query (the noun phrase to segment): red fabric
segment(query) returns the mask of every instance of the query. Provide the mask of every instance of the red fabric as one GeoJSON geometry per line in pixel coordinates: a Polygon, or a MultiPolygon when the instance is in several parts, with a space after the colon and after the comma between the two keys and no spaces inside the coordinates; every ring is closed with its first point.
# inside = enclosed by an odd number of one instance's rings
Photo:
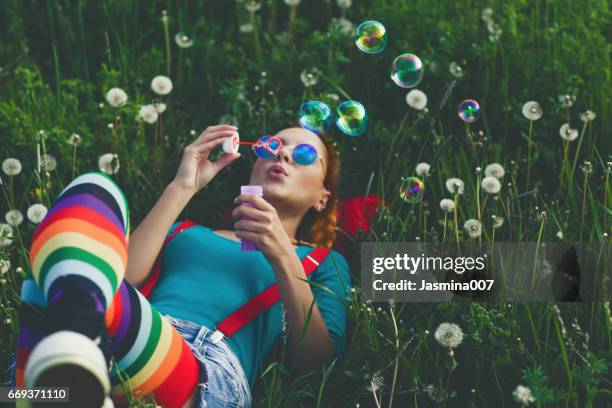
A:
{"type": "MultiPolygon", "coordinates": [[[[265,289],[255,297],[250,300],[218,324],[216,328],[226,336],[231,336],[245,326],[259,314],[263,312],[277,302],[280,298],[278,285],[275,283],[265,289]]],[[[328,248],[319,247],[311,251],[301,262],[307,277],[313,272],[329,253],[328,248]],[[313,262],[309,257],[313,258],[317,263],[313,262]]]]}

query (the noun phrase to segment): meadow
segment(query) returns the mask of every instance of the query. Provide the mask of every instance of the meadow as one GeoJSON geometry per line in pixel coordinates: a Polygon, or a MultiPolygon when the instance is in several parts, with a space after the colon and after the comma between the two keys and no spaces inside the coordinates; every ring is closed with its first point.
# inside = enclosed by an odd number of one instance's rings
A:
{"type": "MultiPolygon", "coordinates": [[[[135,0],[71,1],[65,0],[31,1],[5,0],[0,18],[0,143],[2,147],[0,251],[0,383],[4,382],[17,335],[20,284],[28,264],[28,247],[37,224],[55,198],[76,174],[100,169],[113,177],[129,198],[132,225],[137,226],[175,174],[184,147],[207,126],[222,123],[238,124],[243,140],[253,140],[296,122],[299,105],[308,100],[322,100],[333,109],[344,100],[359,100],[368,111],[368,128],[361,136],[349,137],[336,130],[333,137],[342,159],[341,198],[378,194],[385,202],[368,231],[358,234],[349,256],[354,287],[349,309],[348,358],[301,377],[291,372],[280,344],[264,367],[253,393],[257,407],[514,407],[612,407],[612,315],[609,301],[588,303],[368,303],[360,289],[359,242],[470,242],[577,242],[609,244],[612,234],[612,167],[611,108],[612,82],[610,9],[607,1],[589,0],[425,1],[383,0],[139,1],[135,0]],[[408,51],[422,59],[425,73],[416,93],[396,85],[389,76],[393,59],[408,51]],[[374,19],[386,26],[389,43],[381,53],[369,55],[357,49],[353,37],[357,24],[374,19]],[[408,203],[398,193],[403,179],[417,176],[425,183],[422,199],[408,203]],[[458,104],[468,98],[480,102],[480,118],[469,124],[458,118],[458,104]],[[169,78],[173,87],[161,91],[150,83],[158,75],[169,78]]],[[[215,227],[250,174],[254,155],[244,154],[191,201],[182,216],[215,227]]],[[[133,406],[155,406],[153,402],[134,399],[133,406]]]]}

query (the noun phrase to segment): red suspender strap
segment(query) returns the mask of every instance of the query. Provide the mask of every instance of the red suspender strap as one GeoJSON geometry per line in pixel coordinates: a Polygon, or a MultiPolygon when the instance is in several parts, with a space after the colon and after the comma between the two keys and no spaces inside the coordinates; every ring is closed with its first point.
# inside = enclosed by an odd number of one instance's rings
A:
{"type": "MultiPolygon", "coordinates": [[[[280,299],[278,289],[278,285],[275,283],[265,288],[262,292],[235,311],[216,326],[216,330],[211,337],[212,342],[218,341],[223,335],[229,337],[246,325],[258,315],[270,307],[280,299]]],[[[302,265],[307,276],[309,276],[329,254],[330,250],[322,247],[318,247],[311,251],[302,261],[302,265]]]]}
{"type": "Polygon", "coordinates": [[[181,232],[186,229],[190,228],[198,224],[190,220],[185,220],[180,224],[179,224],[171,234],[167,236],[156,259],[151,273],[145,282],[145,284],[138,290],[147,298],[149,298],[153,289],[159,278],[161,270],[161,260],[162,254],[167,244],[181,232]]]}

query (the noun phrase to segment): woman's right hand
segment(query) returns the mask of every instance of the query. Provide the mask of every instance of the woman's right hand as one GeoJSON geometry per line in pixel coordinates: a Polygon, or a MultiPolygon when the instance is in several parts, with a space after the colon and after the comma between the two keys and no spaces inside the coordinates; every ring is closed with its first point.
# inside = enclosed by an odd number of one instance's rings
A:
{"type": "Polygon", "coordinates": [[[223,124],[221,125],[207,127],[197,139],[192,143],[184,148],[181,162],[173,183],[174,184],[194,194],[208,184],[216,175],[221,170],[239,157],[241,153],[231,154],[225,153],[217,160],[213,162],[209,160],[209,156],[212,151],[221,144],[237,130],[237,127],[223,124]]]}

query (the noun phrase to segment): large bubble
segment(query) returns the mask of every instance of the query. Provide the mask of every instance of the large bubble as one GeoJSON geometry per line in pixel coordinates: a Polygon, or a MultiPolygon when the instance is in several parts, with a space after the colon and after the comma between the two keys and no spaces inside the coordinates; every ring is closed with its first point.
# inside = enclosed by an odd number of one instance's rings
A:
{"type": "Polygon", "coordinates": [[[333,117],[330,108],[325,103],[318,101],[307,101],[301,105],[298,116],[300,126],[317,134],[321,134],[329,130],[333,122],[333,117]]]}
{"type": "Polygon", "coordinates": [[[480,107],[479,103],[475,100],[471,99],[466,99],[459,104],[458,113],[459,116],[464,122],[469,123],[476,121],[480,115],[480,107]]]}
{"type": "Polygon", "coordinates": [[[366,53],[373,54],[380,53],[385,47],[387,43],[387,33],[384,25],[377,21],[369,20],[360,24],[356,30],[355,37],[354,37],[356,46],[362,51],[366,53]]]}
{"type": "Polygon", "coordinates": [[[422,180],[416,177],[408,177],[401,182],[399,194],[402,200],[410,204],[414,204],[418,203],[422,200],[425,186],[422,180]]]}
{"type": "Polygon", "coordinates": [[[422,80],[423,74],[423,65],[421,59],[415,55],[408,52],[397,57],[394,61],[392,66],[391,79],[399,86],[405,88],[411,88],[417,85],[422,80]]]}
{"type": "Polygon", "coordinates": [[[350,100],[342,102],[337,108],[336,115],[336,124],[340,131],[349,136],[358,136],[365,132],[367,125],[367,113],[365,107],[357,101],[350,100]]]}

